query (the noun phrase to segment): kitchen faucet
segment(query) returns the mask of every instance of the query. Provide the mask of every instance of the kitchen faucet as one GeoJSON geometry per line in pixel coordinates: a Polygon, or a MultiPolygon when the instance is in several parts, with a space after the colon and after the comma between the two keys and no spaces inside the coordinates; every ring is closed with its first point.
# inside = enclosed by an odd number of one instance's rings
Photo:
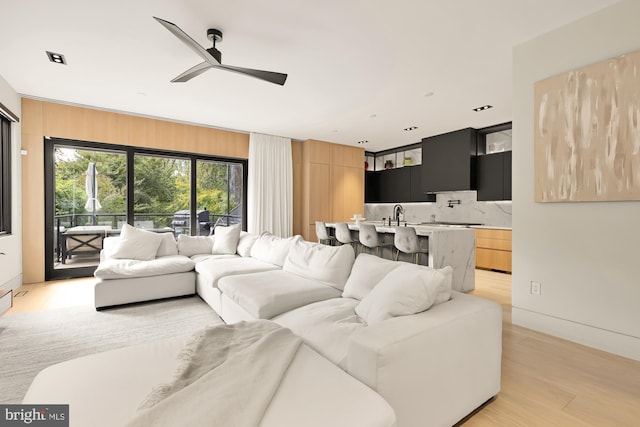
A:
{"type": "Polygon", "coordinates": [[[400,204],[396,204],[393,208],[393,215],[395,222],[396,220],[396,225],[400,226],[400,215],[404,215],[404,209],[400,204]]]}

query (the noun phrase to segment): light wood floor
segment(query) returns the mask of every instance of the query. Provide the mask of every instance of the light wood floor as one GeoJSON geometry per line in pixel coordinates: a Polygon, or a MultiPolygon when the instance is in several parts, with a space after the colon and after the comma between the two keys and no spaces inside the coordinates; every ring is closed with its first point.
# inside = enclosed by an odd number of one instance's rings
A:
{"type": "MultiPolygon", "coordinates": [[[[503,308],[502,390],[496,398],[462,424],[466,427],[487,426],[592,426],[603,427],[640,426],[640,362],[624,358],[520,327],[511,324],[511,275],[476,269],[476,289],[471,294],[498,302],[503,308]]],[[[14,306],[7,314],[93,303],[93,279],[76,279],[78,280],[51,282],[23,286],[15,292],[26,291],[25,295],[14,298],[14,306]]]]}

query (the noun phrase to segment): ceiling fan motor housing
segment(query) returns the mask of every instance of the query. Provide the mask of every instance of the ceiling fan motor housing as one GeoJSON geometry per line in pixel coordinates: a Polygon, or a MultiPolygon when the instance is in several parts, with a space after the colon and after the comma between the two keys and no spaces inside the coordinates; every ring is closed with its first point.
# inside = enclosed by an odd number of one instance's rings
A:
{"type": "Polygon", "coordinates": [[[210,55],[216,59],[218,63],[221,63],[221,58],[222,54],[219,50],[214,47],[210,48],[205,50],[210,54],[210,55]]]}
{"type": "Polygon", "coordinates": [[[216,43],[222,41],[223,35],[221,31],[210,27],[207,31],[207,38],[213,42],[213,47],[209,49],[206,49],[208,53],[216,59],[218,63],[221,63],[221,52],[215,48],[216,43]]]}

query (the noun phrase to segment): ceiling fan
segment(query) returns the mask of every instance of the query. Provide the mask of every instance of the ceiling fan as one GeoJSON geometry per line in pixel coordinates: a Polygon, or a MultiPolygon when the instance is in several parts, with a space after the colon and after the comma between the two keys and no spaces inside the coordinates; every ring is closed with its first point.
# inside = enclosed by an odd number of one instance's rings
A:
{"type": "Polygon", "coordinates": [[[189,36],[175,24],[160,18],[155,17],[153,18],[162,25],[202,58],[204,62],[194,66],[170,81],[173,82],[185,82],[199,75],[208,69],[215,68],[234,72],[249,76],[280,85],[284,85],[287,78],[287,74],[225,65],[221,64],[221,52],[215,46],[216,42],[222,42],[222,32],[213,28],[207,30],[207,36],[213,43],[213,48],[205,49],[189,36]]]}

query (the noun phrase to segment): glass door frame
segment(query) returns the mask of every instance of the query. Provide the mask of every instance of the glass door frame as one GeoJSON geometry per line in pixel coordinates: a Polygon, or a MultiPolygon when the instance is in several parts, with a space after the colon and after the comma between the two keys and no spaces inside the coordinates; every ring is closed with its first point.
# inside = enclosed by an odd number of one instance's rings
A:
{"type": "Polygon", "coordinates": [[[79,149],[116,152],[126,154],[127,173],[126,204],[126,219],[128,224],[134,225],[134,158],[135,154],[142,155],[173,157],[178,157],[191,160],[190,175],[190,209],[191,231],[192,235],[197,235],[198,224],[197,209],[197,160],[242,164],[243,187],[242,202],[242,229],[246,231],[247,211],[248,159],[244,159],[220,157],[202,154],[147,148],[105,143],[50,137],[44,137],[44,187],[45,269],[45,280],[67,279],[92,276],[97,267],[85,267],[58,269],[54,269],[54,247],[55,175],[55,146],[62,146],[71,147],[79,149]]]}

